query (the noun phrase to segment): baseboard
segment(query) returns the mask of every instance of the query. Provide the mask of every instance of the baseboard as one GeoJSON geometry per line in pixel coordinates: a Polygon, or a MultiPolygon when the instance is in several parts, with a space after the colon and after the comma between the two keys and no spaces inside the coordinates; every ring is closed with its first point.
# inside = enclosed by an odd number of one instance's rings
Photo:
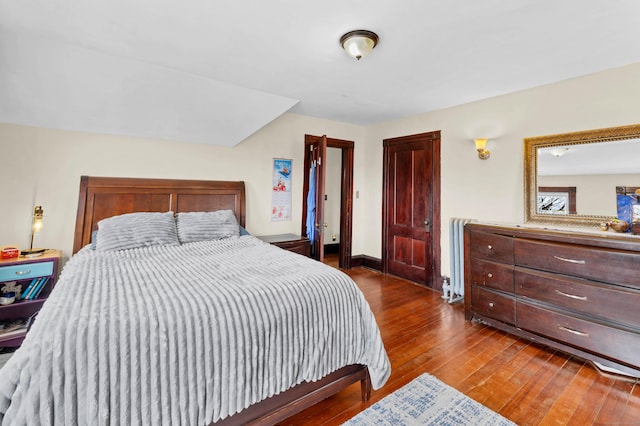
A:
{"type": "Polygon", "coordinates": [[[352,256],[351,267],[365,267],[376,270],[382,272],[382,263],[381,259],[379,259],[366,255],[355,255],[357,256],[352,256]]]}

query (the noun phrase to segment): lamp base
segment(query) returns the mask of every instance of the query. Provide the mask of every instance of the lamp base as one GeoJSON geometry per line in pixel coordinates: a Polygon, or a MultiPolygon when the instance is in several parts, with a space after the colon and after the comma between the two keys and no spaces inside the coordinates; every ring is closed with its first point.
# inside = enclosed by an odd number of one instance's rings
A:
{"type": "Polygon", "coordinates": [[[34,248],[30,249],[27,249],[20,252],[21,256],[27,257],[29,258],[41,256],[46,250],[47,249],[41,248],[34,248]]]}

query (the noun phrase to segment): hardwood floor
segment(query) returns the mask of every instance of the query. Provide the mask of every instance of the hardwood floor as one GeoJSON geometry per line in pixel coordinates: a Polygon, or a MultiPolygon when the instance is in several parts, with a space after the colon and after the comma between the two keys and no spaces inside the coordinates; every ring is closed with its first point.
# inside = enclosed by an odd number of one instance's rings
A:
{"type": "Polygon", "coordinates": [[[355,268],[347,273],[359,284],[376,317],[392,366],[392,376],[383,388],[373,392],[369,403],[361,403],[359,384],[353,385],[334,396],[281,423],[285,425],[338,425],[423,373],[429,373],[474,399],[520,425],[640,425],[640,385],[637,380],[624,379],[600,374],[590,365],[581,360],[511,336],[505,333],[480,324],[465,322],[462,304],[449,305],[441,299],[441,294],[404,280],[364,268],[355,268]]]}

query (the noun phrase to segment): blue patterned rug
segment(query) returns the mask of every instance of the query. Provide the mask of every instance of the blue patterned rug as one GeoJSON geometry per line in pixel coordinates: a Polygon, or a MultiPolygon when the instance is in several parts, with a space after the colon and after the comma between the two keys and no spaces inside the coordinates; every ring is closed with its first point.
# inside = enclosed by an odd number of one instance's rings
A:
{"type": "Polygon", "coordinates": [[[343,424],[348,426],[371,425],[438,425],[511,426],[515,424],[453,388],[445,384],[433,376],[425,373],[368,408],[343,424]]]}

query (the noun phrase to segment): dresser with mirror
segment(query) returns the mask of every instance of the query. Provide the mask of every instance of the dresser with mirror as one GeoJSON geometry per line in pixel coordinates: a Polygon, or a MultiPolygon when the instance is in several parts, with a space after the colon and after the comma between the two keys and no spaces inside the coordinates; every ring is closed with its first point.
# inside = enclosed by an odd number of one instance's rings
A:
{"type": "Polygon", "coordinates": [[[640,378],[640,236],[601,229],[601,225],[616,218],[618,212],[617,197],[623,187],[625,194],[634,194],[634,189],[640,186],[640,125],[620,127],[525,139],[525,223],[516,225],[470,223],[465,226],[465,313],[468,320],[478,321],[592,362],[602,371],[640,378]]]}

